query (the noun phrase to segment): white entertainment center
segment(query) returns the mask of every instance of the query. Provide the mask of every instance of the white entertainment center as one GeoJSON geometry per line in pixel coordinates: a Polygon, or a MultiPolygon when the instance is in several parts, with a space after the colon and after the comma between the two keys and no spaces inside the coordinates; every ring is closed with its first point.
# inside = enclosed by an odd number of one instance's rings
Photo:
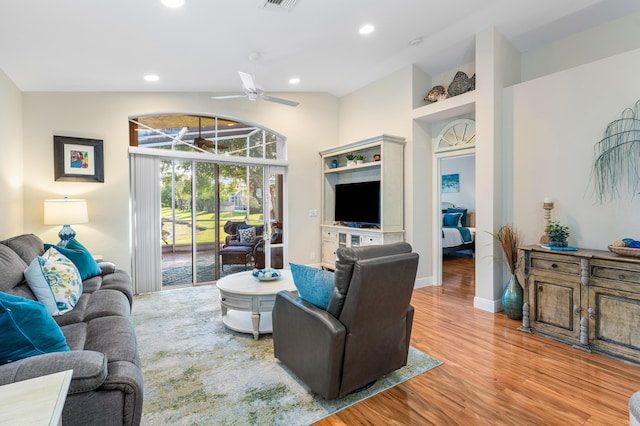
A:
{"type": "Polygon", "coordinates": [[[352,247],[383,244],[404,241],[404,138],[387,135],[381,135],[376,137],[333,148],[320,152],[322,159],[322,249],[321,266],[332,270],[335,266],[337,247],[352,247]],[[342,223],[336,220],[336,185],[353,184],[380,181],[379,224],[342,223]],[[358,164],[347,164],[347,154],[361,155],[364,159],[358,164]]]}

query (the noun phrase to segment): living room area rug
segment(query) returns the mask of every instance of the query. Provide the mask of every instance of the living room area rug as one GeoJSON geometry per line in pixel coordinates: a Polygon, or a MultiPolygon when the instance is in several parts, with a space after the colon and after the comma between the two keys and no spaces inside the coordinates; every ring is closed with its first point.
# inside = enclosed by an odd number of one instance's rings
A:
{"type": "Polygon", "coordinates": [[[366,389],[332,401],[327,401],[312,392],[274,357],[272,336],[268,333],[255,340],[251,334],[237,333],[226,328],[222,322],[218,288],[214,285],[173,289],[135,296],[133,307],[133,316],[143,368],[144,388],[143,425],[309,425],[352,405],[440,365],[439,361],[411,347],[407,366],[385,376],[366,389]]]}

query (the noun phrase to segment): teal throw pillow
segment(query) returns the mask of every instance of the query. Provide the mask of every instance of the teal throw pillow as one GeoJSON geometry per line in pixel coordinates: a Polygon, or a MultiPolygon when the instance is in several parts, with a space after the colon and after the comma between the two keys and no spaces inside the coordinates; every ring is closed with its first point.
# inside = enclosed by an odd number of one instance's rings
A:
{"type": "Polygon", "coordinates": [[[294,283],[300,298],[322,309],[326,310],[335,287],[334,273],[305,265],[290,263],[291,270],[294,283]]]}
{"type": "Polygon", "coordinates": [[[2,337],[0,341],[0,364],[4,364],[21,359],[42,354],[54,352],[65,352],[70,350],[62,332],[43,304],[38,302],[5,293],[0,293],[0,333],[2,337]]]}
{"type": "Polygon", "coordinates": [[[36,256],[24,272],[24,275],[28,285],[35,295],[39,302],[45,305],[51,315],[61,315],[73,309],[77,303],[82,293],[82,281],[75,265],[72,261],[60,253],[54,247],[50,247],[42,256],[36,256]]]}
{"type": "Polygon", "coordinates": [[[463,225],[461,223],[462,213],[446,213],[444,214],[443,215],[443,226],[448,226],[459,227],[463,225]]]}
{"type": "Polygon", "coordinates": [[[462,216],[460,220],[460,226],[465,227],[467,226],[467,209],[465,208],[448,208],[446,212],[447,213],[462,213],[462,216]]]}
{"type": "Polygon", "coordinates": [[[93,257],[93,255],[81,244],[74,238],[70,239],[65,247],[56,246],[49,244],[44,245],[46,251],[51,247],[55,247],[57,251],[65,256],[75,264],[80,274],[81,279],[85,280],[101,274],[102,273],[101,269],[93,257]]]}

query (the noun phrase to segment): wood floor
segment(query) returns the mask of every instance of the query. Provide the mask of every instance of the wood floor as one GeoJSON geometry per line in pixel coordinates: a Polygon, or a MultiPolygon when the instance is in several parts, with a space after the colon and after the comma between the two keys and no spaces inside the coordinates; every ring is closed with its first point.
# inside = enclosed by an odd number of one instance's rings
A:
{"type": "Polygon", "coordinates": [[[589,354],[564,344],[518,331],[519,321],[508,319],[503,313],[493,314],[473,308],[474,285],[473,259],[449,259],[443,273],[444,286],[423,288],[415,291],[412,302],[416,311],[413,325],[412,346],[442,361],[442,365],[402,384],[342,411],[318,423],[323,426],[336,425],[624,425],[629,425],[628,402],[631,395],[640,388],[640,368],[596,354],[589,354]]]}

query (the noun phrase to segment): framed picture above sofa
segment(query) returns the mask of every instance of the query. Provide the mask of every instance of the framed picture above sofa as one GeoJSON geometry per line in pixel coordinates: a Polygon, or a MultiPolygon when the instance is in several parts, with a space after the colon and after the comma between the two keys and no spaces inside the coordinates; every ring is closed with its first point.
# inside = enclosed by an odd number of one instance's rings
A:
{"type": "Polygon", "coordinates": [[[103,140],[58,136],[54,136],[54,173],[56,181],[93,182],[104,182],[103,140]]]}

